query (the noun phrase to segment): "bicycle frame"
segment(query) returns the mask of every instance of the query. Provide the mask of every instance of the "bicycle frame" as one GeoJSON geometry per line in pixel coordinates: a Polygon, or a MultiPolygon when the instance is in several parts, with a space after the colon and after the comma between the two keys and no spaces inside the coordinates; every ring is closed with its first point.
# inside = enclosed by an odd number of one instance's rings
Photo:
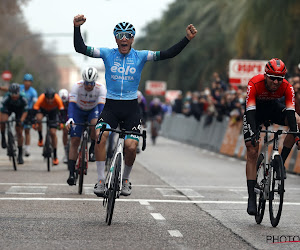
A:
{"type": "MultiPolygon", "coordinates": [[[[283,132],[282,130],[278,130],[277,132],[272,131],[268,131],[268,127],[267,125],[266,130],[262,130],[260,131],[265,133],[264,140],[264,144],[261,149],[261,153],[264,157],[263,162],[264,162],[263,167],[264,167],[263,172],[266,177],[266,172],[268,177],[265,184],[265,188],[263,194],[264,194],[264,198],[265,200],[269,199],[269,192],[273,190],[270,190],[270,185],[273,175],[273,168],[269,167],[271,166],[270,164],[276,155],[280,155],[278,149],[278,145],[279,135],[283,132]],[[269,145],[272,144],[273,142],[273,148],[271,156],[271,158],[269,158],[269,154],[268,149],[269,145]],[[274,138],[273,138],[269,140],[269,133],[274,133],[274,138]]],[[[261,191],[257,190],[255,191],[259,192],[261,191]]]]}

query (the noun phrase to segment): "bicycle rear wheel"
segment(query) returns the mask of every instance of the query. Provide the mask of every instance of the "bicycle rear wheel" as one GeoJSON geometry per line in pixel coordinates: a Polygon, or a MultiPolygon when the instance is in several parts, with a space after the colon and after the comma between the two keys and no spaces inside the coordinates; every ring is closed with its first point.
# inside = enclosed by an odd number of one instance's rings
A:
{"type": "Polygon", "coordinates": [[[7,146],[8,156],[11,157],[13,163],[13,167],[15,171],[17,171],[16,158],[16,151],[17,151],[14,139],[14,137],[11,131],[8,131],[8,144],[7,146]]]}
{"type": "Polygon", "coordinates": [[[81,194],[82,194],[83,186],[84,175],[85,169],[86,159],[85,159],[87,147],[87,140],[85,137],[82,142],[81,148],[80,150],[81,160],[80,158],[79,173],[78,171],[79,177],[79,182],[78,193],[81,194]]]}
{"type": "Polygon", "coordinates": [[[273,227],[276,227],[278,224],[281,216],[283,203],[284,193],[285,192],[284,187],[284,172],[282,159],[280,155],[276,155],[273,160],[271,164],[272,168],[271,169],[271,178],[269,198],[269,206],[270,220],[273,227]]]}
{"type": "Polygon", "coordinates": [[[264,196],[265,180],[266,180],[265,176],[265,172],[264,170],[265,168],[263,160],[264,158],[263,154],[260,154],[257,161],[257,168],[256,185],[254,189],[256,194],[257,214],[256,213],[255,220],[257,224],[260,224],[262,222],[264,215],[265,210],[265,206],[266,200],[265,201],[264,196]]]}
{"type": "Polygon", "coordinates": [[[116,196],[119,189],[121,173],[121,156],[122,155],[118,154],[116,160],[114,170],[113,172],[111,181],[110,186],[107,191],[108,196],[107,201],[107,208],[106,221],[108,225],[111,225],[111,223],[113,215],[114,208],[116,196]]]}

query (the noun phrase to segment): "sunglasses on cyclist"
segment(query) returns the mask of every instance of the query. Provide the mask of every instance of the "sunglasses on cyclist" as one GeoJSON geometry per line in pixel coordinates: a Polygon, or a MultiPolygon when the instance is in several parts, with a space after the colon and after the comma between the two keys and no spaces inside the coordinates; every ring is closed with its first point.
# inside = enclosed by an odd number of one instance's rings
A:
{"type": "Polygon", "coordinates": [[[127,32],[123,32],[116,34],[116,36],[115,37],[120,40],[122,40],[125,36],[126,40],[128,40],[134,37],[131,33],[127,32]]]}
{"type": "Polygon", "coordinates": [[[89,85],[94,86],[95,84],[95,82],[90,82],[84,81],[84,85],[89,86],[89,85]]]}
{"type": "Polygon", "coordinates": [[[278,80],[276,81],[283,81],[284,77],[285,76],[277,76],[266,74],[272,81],[278,80]]]}

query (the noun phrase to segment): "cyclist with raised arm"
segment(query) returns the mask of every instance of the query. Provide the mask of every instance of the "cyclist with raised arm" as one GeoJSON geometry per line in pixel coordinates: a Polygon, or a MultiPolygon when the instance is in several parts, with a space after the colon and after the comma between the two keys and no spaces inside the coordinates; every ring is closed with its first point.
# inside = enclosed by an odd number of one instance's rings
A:
{"type": "Polygon", "coordinates": [[[2,102],[1,113],[1,131],[2,139],[1,144],[2,142],[2,149],[7,147],[5,135],[5,123],[8,119],[12,113],[15,113],[16,127],[15,127],[18,140],[18,156],[17,160],[18,164],[24,164],[23,155],[23,124],[25,120],[28,113],[28,105],[27,100],[24,93],[20,91],[20,85],[17,83],[12,83],[9,87],[7,92],[3,98],[2,102]]]}
{"type": "MultiPolygon", "coordinates": [[[[75,178],[74,174],[75,170],[75,166],[78,155],[78,148],[80,143],[80,139],[83,131],[83,126],[76,125],[76,123],[83,123],[88,122],[94,125],[96,125],[99,116],[103,109],[105,101],[106,95],[106,88],[104,84],[97,82],[98,74],[96,68],[92,67],[88,67],[83,70],[82,75],[83,80],[78,82],[73,85],[70,95],[70,99],[68,113],[69,118],[66,124],[67,131],[72,125],[71,132],[71,142],[69,152],[69,157],[68,166],[70,173],[67,183],[70,185],[75,185],[75,178]],[[75,125],[70,124],[75,122],[75,125]]],[[[95,162],[94,145],[95,147],[95,127],[91,127],[91,144],[89,150],[89,161],[95,162]]]]}
{"type": "MultiPolygon", "coordinates": [[[[164,51],[151,51],[147,50],[139,51],[132,48],[135,34],[135,29],[133,25],[127,22],[121,22],[116,25],[113,31],[117,46],[117,48],[111,49],[86,46],[81,35],[80,26],[87,20],[83,15],[76,15],[73,20],[74,26],[74,47],[77,52],[92,57],[103,59],[105,67],[105,74],[107,90],[107,97],[105,106],[100,116],[96,130],[96,135],[98,135],[102,124],[107,124],[108,127],[116,128],[122,121],[124,124],[124,129],[131,131],[140,131],[140,121],[141,117],[139,111],[137,99],[137,92],[141,76],[142,69],[147,61],[157,61],[171,58],[179,54],[191,40],[196,36],[197,30],[192,24],[188,25],[186,29],[186,34],[182,40],[170,48],[164,51]]],[[[139,138],[135,136],[128,136],[125,142],[125,167],[123,175],[123,185],[121,195],[131,195],[131,185],[129,181],[130,174],[136,155],[136,150],[139,138]]],[[[103,196],[104,193],[105,165],[106,152],[105,147],[109,132],[105,131],[100,143],[96,145],[96,155],[98,179],[93,192],[98,196],[103,196]]]]}
{"type": "MultiPolygon", "coordinates": [[[[58,94],[62,100],[64,106],[65,112],[64,117],[62,117],[62,123],[64,124],[67,122],[68,118],[68,113],[67,115],[69,103],[69,93],[67,89],[62,89],[60,90],[59,90],[58,94]]],[[[68,158],[67,154],[68,150],[68,131],[66,127],[65,126],[63,127],[62,140],[64,147],[65,154],[63,158],[63,163],[68,164],[68,158]]]]}
{"type": "Polygon", "coordinates": [[[38,144],[39,147],[43,147],[42,122],[44,116],[48,115],[49,120],[50,122],[49,127],[50,125],[50,134],[53,150],[53,165],[58,165],[59,161],[57,157],[57,137],[56,133],[59,121],[58,118],[58,113],[60,117],[64,117],[65,113],[64,106],[62,101],[58,94],[57,94],[53,88],[46,88],[45,93],[42,93],[38,98],[37,102],[34,104],[33,109],[37,121],[36,128],[38,132],[39,137],[38,144]]]}
{"type": "MultiPolygon", "coordinates": [[[[244,138],[247,150],[246,172],[248,195],[248,204],[247,211],[249,215],[256,215],[257,210],[256,205],[256,196],[254,189],[256,182],[256,164],[258,155],[259,145],[257,138],[258,127],[266,121],[280,125],[288,125],[291,131],[298,132],[298,125],[300,121],[299,116],[295,112],[295,97],[293,87],[288,81],[284,79],[287,70],[284,63],[279,58],[273,58],[265,65],[265,73],[254,76],[249,82],[248,85],[246,101],[246,110],[243,119],[243,126],[244,138]],[[285,98],[285,105],[281,104],[279,99],[284,96],[285,98]]],[[[300,146],[299,141],[299,136],[290,134],[285,138],[284,145],[285,148],[290,148],[296,143],[299,150],[300,146]]],[[[288,155],[288,154],[284,148],[281,154],[283,158],[288,155]]]]}

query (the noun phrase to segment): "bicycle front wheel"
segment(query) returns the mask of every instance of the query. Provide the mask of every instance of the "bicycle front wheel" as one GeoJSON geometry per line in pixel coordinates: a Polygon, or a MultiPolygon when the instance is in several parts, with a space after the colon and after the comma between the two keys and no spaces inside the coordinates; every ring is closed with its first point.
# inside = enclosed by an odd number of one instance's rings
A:
{"type": "Polygon", "coordinates": [[[278,224],[281,216],[283,203],[284,193],[285,192],[284,187],[284,172],[282,159],[280,155],[276,155],[273,160],[271,164],[271,174],[270,183],[269,204],[269,210],[271,223],[273,227],[276,227],[278,224]]]}
{"type": "Polygon", "coordinates": [[[113,216],[115,201],[117,193],[117,192],[119,189],[121,174],[121,154],[118,154],[116,160],[113,173],[112,176],[110,186],[108,189],[108,195],[106,221],[108,225],[111,225],[112,218],[113,216]]]}
{"type": "Polygon", "coordinates": [[[87,140],[85,137],[82,142],[82,143],[80,151],[81,156],[79,168],[79,182],[78,193],[81,194],[82,194],[83,186],[84,175],[85,169],[86,159],[87,161],[86,156],[87,144],[87,140]]]}
{"type": "Polygon", "coordinates": [[[255,190],[256,195],[257,213],[255,217],[255,220],[257,224],[260,224],[262,222],[264,215],[265,209],[265,205],[266,201],[264,197],[265,181],[266,180],[265,175],[265,168],[263,160],[264,158],[263,154],[260,154],[258,158],[257,165],[257,173],[256,182],[257,182],[254,190],[255,190]]]}

